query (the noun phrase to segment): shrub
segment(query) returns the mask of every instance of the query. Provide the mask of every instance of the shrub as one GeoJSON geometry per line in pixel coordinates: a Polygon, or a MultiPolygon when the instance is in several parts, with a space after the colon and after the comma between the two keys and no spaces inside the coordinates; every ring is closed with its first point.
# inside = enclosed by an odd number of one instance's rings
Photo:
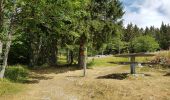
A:
{"type": "Polygon", "coordinates": [[[5,77],[6,78],[12,81],[21,81],[25,80],[28,76],[29,72],[28,69],[24,68],[26,67],[18,66],[10,66],[6,68],[5,77]]]}
{"type": "Polygon", "coordinates": [[[159,44],[158,43],[153,37],[149,36],[142,36],[135,38],[132,44],[133,46],[133,50],[134,48],[135,52],[148,52],[149,51],[150,52],[155,51],[159,48],[159,44]]]}

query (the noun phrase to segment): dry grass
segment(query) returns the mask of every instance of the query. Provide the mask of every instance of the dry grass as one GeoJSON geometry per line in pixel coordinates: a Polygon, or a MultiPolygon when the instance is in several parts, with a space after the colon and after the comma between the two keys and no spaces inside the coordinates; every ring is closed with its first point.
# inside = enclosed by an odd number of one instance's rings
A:
{"type": "Polygon", "coordinates": [[[86,77],[82,77],[82,70],[78,70],[70,68],[66,68],[54,69],[56,68],[44,69],[39,71],[35,71],[31,74],[33,74],[33,78],[40,80],[36,83],[32,83],[27,85],[29,89],[26,91],[16,95],[9,95],[1,97],[0,98],[0,99],[4,100],[170,100],[170,75],[169,75],[167,70],[163,70],[150,68],[149,67],[137,68],[137,72],[139,73],[143,73],[146,75],[141,74],[141,76],[135,76],[127,74],[125,74],[129,72],[129,66],[116,65],[112,64],[107,65],[106,62],[111,61],[116,58],[108,57],[110,58],[103,58],[106,60],[102,60],[102,58],[98,58],[100,63],[100,67],[97,66],[87,70],[87,75],[86,77]],[[103,67],[101,66],[104,65],[103,67]]]}
{"type": "Polygon", "coordinates": [[[33,84],[29,84],[29,90],[18,95],[5,96],[6,100],[38,100],[42,99],[49,100],[119,100],[169,100],[170,98],[170,77],[168,76],[163,76],[168,73],[166,73],[166,71],[155,70],[148,68],[143,68],[148,70],[147,71],[143,70],[140,68],[137,69],[138,72],[147,74],[147,76],[140,76],[136,77],[131,75],[127,75],[127,76],[121,79],[119,78],[122,74],[120,73],[125,73],[129,72],[129,70],[127,66],[126,69],[122,66],[113,67],[99,67],[92,69],[88,69],[88,73],[86,77],[81,77],[83,71],[79,70],[69,71],[67,72],[58,74],[54,73],[54,72],[59,70],[53,68],[53,72],[43,74],[45,73],[42,72],[38,74],[42,76],[45,77],[52,77],[48,79],[42,79],[37,83],[33,84]],[[108,77],[104,77],[102,76],[107,76],[110,75],[115,76],[110,78],[108,77]],[[99,77],[103,77],[104,78],[99,78],[99,77]]]}
{"type": "Polygon", "coordinates": [[[170,67],[170,50],[168,51],[160,51],[155,53],[156,55],[157,56],[153,57],[151,61],[155,63],[159,63],[161,66],[166,67],[170,67]]]}
{"type": "MultiPolygon", "coordinates": [[[[85,99],[92,100],[90,99],[99,100],[118,100],[116,99],[123,100],[169,100],[170,98],[170,77],[164,76],[166,73],[166,71],[159,70],[155,70],[151,68],[146,68],[138,68],[137,71],[141,73],[141,72],[146,74],[149,76],[137,76],[139,77],[132,76],[128,76],[122,80],[119,80],[119,78],[115,78],[114,76],[114,79],[109,78],[97,79],[96,78],[92,79],[89,78],[90,76],[87,78],[80,80],[77,81],[77,83],[79,83],[83,82],[84,83],[80,84],[77,85],[81,91],[83,91],[81,95],[83,95],[83,100],[85,99]],[[147,71],[147,72],[144,71],[148,70],[147,71]]],[[[115,73],[127,72],[130,71],[125,69],[125,68],[120,67],[115,69],[115,72],[113,71],[111,72],[115,73]]],[[[107,70],[107,68],[104,70],[107,72],[102,74],[109,74],[109,67],[107,70]]],[[[110,70],[112,69],[111,67],[110,70]]]]}
{"type": "Polygon", "coordinates": [[[19,92],[23,91],[24,87],[24,85],[19,83],[14,83],[9,81],[5,79],[4,80],[0,80],[0,96],[5,95],[15,94],[19,92]]]}

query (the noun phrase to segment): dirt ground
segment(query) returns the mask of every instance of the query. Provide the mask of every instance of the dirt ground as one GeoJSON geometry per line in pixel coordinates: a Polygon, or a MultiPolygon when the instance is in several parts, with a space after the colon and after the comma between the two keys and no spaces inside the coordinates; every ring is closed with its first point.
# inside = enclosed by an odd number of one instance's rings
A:
{"type": "Polygon", "coordinates": [[[132,76],[128,74],[125,74],[130,71],[126,68],[122,68],[125,66],[119,66],[115,67],[100,67],[92,69],[88,69],[86,77],[82,77],[82,70],[77,70],[70,68],[63,68],[59,69],[51,68],[47,70],[42,70],[36,71],[31,74],[32,80],[25,83],[26,88],[27,87],[25,91],[19,93],[14,95],[7,95],[0,97],[0,100],[170,100],[170,75],[167,73],[163,71],[150,71],[144,72],[145,76],[143,76],[144,74],[140,74],[137,76],[132,76]]]}

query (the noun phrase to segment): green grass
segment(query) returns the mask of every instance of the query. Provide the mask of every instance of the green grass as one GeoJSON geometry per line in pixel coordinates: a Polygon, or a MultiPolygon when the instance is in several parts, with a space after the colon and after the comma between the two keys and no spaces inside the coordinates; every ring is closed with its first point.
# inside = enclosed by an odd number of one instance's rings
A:
{"type": "Polygon", "coordinates": [[[27,78],[29,71],[26,67],[26,66],[19,65],[15,65],[13,66],[9,66],[6,68],[5,77],[4,79],[0,79],[0,96],[4,95],[15,94],[24,90],[25,89],[25,85],[23,83],[26,79],[27,81],[27,78]]]}
{"type": "MultiPolygon", "coordinates": [[[[120,62],[129,62],[129,58],[117,57],[111,56],[107,56],[109,57],[101,57],[97,58],[97,57],[92,59],[88,59],[88,66],[89,68],[96,67],[100,67],[113,66],[117,66],[117,64],[115,63],[120,62]]],[[[149,57],[137,57],[136,60],[138,62],[146,62],[151,58],[149,57]]],[[[128,64],[127,66],[129,66],[128,64]]]]}
{"type": "Polygon", "coordinates": [[[29,73],[29,71],[26,66],[20,65],[14,65],[12,66],[7,66],[5,73],[5,78],[11,81],[16,82],[25,82],[23,81],[27,80],[29,73]]]}
{"type": "Polygon", "coordinates": [[[67,57],[63,55],[59,56],[58,57],[58,64],[61,65],[67,64],[67,57]]]}
{"type": "Polygon", "coordinates": [[[152,60],[152,57],[136,57],[136,61],[139,62],[145,62],[150,61],[151,58],[152,60]]]}
{"type": "Polygon", "coordinates": [[[102,67],[111,66],[115,66],[116,65],[115,62],[127,62],[128,60],[128,58],[119,58],[112,56],[107,57],[95,58],[88,60],[88,63],[89,67],[102,67]]]}
{"type": "Polygon", "coordinates": [[[0,81],[0,96],[4,95],[15,94],[23,90],[24,90],[24,85],[19,83],[14,83],[5,79],[1,80],[0,81]]]}

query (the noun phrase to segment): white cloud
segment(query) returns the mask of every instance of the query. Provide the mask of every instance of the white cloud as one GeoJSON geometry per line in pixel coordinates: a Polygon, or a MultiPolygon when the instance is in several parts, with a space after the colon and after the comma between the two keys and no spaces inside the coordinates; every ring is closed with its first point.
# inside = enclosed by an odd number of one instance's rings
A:
{"type": "Polygon", "coordinates": [[[131,3],[131,5],[125,7],[126,14],[125,12],[124,18],[123,16],[125,26],[130,23],[132,23],[138,25],[139,27],[143,27],[143,28],[147,26],[151,26],[160,27],[161,23],[163,22],[168,24],[169,22],[170,24],[170,0],[141,0],[143,1],[139,0],[135,0],[135,2],[131,3]]]}

